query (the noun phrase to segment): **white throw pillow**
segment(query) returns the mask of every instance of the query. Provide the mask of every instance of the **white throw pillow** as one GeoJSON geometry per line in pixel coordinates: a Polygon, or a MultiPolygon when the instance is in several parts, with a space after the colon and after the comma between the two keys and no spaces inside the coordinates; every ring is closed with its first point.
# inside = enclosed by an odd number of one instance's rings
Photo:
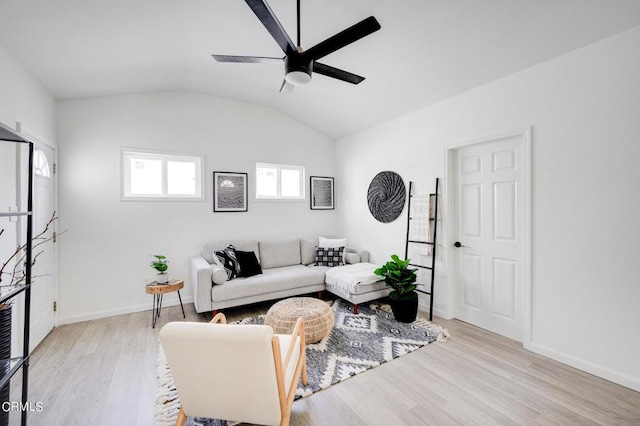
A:
{"type": "Polygon", "coordinates": [[[212,265],[216,265],[222,267],[223,267],[222,263],[221,263],[216,254],[216,250],[213,250],[212,254],[212,258],[214,262],[212,265]]]}
{"type": "Polygon", "coordinates": [[[331,239],[332,238],[319,237],[319,242],[318,247],[329,248],[345,247],[343,254],[343,263],[346,263],[346,254],[347,238],[331,239]]]}

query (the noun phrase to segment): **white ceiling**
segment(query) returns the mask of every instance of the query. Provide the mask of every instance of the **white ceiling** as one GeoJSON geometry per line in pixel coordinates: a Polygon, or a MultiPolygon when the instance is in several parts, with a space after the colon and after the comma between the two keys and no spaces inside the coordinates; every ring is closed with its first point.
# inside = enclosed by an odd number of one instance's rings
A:
{"type": "MultiPolygon", "coordinates": [[[[364,82],[356,86],[315,74],[311,83],[285,95],[278,92],[283,78],[283,68],[277,65],[216,63],[211,57],[211,53],[237,55],[283,56],[282,52],[243,0],[0,0],[0,44],[57,99],[81,98],[124,93],[180,89],[197,91],[272,107],[332,137],[340,138],[534,65],[640,24],[640,0],[302,0],[302,46],[307,48],[373,14],[383,26],[381,30],[324,58],[321,62],[367,77],[364,82]]],[[[269,4],[291,37],[295,41],[295,0],[269,0],[269,4]]]]}

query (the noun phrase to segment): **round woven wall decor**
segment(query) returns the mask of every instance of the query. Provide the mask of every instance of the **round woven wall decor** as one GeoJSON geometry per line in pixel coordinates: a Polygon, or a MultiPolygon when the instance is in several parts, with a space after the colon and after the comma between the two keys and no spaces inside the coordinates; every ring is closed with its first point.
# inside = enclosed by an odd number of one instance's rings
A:
{"type": "Polygon", "coordinates": [[[391,171],[384,171],[377,174],[372,180],[368,188],[367,199],[369,209],[373,216],[379,221],[383,223],[388,223],[394,221],[401,213],[404,207],[406,191],[402,178],[396,173],[391,171]]]}

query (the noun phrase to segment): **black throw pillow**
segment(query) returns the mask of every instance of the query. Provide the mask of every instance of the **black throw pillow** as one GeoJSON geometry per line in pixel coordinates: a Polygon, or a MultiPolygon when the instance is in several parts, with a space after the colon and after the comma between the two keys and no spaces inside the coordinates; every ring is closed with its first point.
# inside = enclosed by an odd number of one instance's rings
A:
{"type": "Polygon", "coordinates": [[[235,248],[231,244],[228,247],[222,250],[216,251],[215,254],[225,270],[229,281],[239,276],[240,272],[240,265],[238,261],[236,256],[236,252],[235,248]]]}
{"type": "Polygon", "coordinates": [[[235,252],[238,262],[240,265],[240,270],[239,277],[248,277],[256,275],[263,273],[260,265],[254,252],[252,251],[240,251],[236,250],[235,252]]]}
{"type": "Polygon", "coordinates": [[[343,265],[343,253],[346,247],[326,248],[320,247],[316,247],[315,266],[327,266],[331,267],[343,265]]]}

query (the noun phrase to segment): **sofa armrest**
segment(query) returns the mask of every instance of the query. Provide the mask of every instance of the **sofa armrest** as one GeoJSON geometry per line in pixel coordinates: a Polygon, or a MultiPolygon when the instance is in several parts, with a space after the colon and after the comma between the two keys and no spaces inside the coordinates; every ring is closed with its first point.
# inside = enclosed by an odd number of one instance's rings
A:
{"type": "Polygon", "coordinates": [[[359,255],[361,259],[360,262],[363,263],[369,262],[369,252],[365,250],[361,250],[351,247],[346,247],[346,252],[349,253],[354,253],[359,255]]]}
{"type": "Polygon", "coordinates": [[[202,256],[191,258],[190,265],[190,280],[191,292],[195,309],[199,313],[212,311],[211,288],[212,290],[212,272],[211,265],[202,256]]]}

